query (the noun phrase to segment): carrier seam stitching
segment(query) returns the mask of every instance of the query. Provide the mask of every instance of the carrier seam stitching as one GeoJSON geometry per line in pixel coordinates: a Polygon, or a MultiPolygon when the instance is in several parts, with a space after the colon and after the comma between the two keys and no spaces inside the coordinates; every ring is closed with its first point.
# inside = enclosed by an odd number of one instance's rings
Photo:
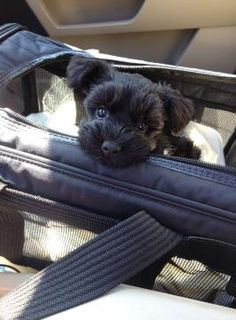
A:
{"type": "MultiPolygon", "coordinates": [[[[106,188],[115,191],[119,190],[124,192],[124,191],[128,194],[145,199],[147,199],[153,202],[155,202],[156,201],[153,196],[147,195],[143,195],[136,191],[132,191],[125,188],[125,190],[122,190],[122,188],[117,186],[111,186],[106,183],[101,181],[99,182],[95,181],[91,178],[83,177],[78,177],[82,180],[95,184],[99,186],[103,185],[106,188]]],[[[180,207],[185,211],[189,208],[202,216],[204,216],[201,211],[195,208],[189,206],[185,206],[174,201],[172,201],[176,204],[172,204],[167,200],[161,199],[157,197],[159,202],[160,201],[166,204],[171,207],[175,207],[175,205],[180,207]]],[[[75,174],[71,173],[64,172],[63,170],[52,168],[52,171],[59,173],[65,176],[68,176],[73,178],[77,178],[75,174]]],[[[22,162],[19,158],[13,156],[7,155],[0,155],[0,158],[9,158],[17,161],[22,162]]],[[[29,161],[29,160],[23,161],[37,167],[41,167],[45,169],[48,169],[46,165],[43,166],[29,161]]],[[[220,220],[226,220],[232,222],[232,220],[227,218],[217,217],[211,213],[207,213],[207,215],[216,218],[220,220]]],[[[182,196],[182,199],[190,200],[189,199],[183,198],[182,196]]],[[[236,223],[236,222],[233,221],[233,223],[236,223]]],[[[232,211],[226,210],[230,212],[232,211]]],[[[214,208],[213,206],[210,207],[214,208]]],[[[219,209],[221,208],[216,208],[219,209]]]]}

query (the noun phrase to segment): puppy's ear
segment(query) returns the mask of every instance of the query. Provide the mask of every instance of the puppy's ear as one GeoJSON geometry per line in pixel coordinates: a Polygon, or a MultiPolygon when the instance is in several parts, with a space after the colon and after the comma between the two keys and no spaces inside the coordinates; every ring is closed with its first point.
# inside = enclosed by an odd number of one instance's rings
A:
{"type": "Polygon", "coordinates": [[[67,68],[67,78],[69,86],[74,89],[79,99],[83,100],[87,95],[92,85],[95,85],[100,83],[111,79],[111,67],[105,62],[95,59],[75,56],[71,58],[71,59],[67,68]]]}
{"type": "Polygon", "coordinates": [[[159,84],[158,87],[158,93],[163,103],[166,116],[166,129],[170,131],[173,134],[177,134],[181,132],[193,117],[194,113],[194,107],[192,101],[182,96],[180,92],[177,90],[172,89],[169,85],[165,85],[159,84]]]}

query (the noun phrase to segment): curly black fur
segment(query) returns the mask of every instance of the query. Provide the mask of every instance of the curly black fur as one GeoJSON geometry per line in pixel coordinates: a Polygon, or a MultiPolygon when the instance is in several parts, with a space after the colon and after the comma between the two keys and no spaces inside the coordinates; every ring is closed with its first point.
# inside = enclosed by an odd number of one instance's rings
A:
{"type": "Polygon", "coordinates": [[[77,99],[85,110],[86,116],[80,123],[79,136],[79,140],[83,149],[94,156],[99,160],[107,164],[118,166],[124,166],[144,160],[150,152],[154,152],[162,154],[167,150],[172,155],[198,159],[200,156],[200,150],[193,146],[192,141],[183,137],[177,137],[176,134],[180,133],[192,118],[194,112],[194,108],[191,101],[183,97],[178,90],[174,90],[168,85],[157,84],[138,74],[131,74],[117,71],[105,62],[94,59],[77,57],[75,56],[70,61],[67,72],[69,85],[73,88],[77,99]],[[97,111],[101,107],[106,114],[103,119],[98,117],[97,111]]]}

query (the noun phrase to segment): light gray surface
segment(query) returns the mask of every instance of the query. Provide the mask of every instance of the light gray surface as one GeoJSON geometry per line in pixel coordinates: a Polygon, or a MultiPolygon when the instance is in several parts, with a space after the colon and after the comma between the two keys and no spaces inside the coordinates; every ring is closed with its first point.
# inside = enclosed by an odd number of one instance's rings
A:
{"type": "Polygon", "coordinates": [[[206,303],[196,301],[189,299],[174,296],[124,285],[121,285],[113,290],[109,293],[95,300],[64,312],[47,318],[51,320],[63,320],[68,319],[72,320],[76,319],[117,320],[169,320],[235,320],[236,318],[235,310],[206,303]]]}
{"type": "Polygon", "coordinates": [[[98,23],[102,23],[127,20],[132,19],[137,13],[140,9],[144,1],[145,0],[119,0],[121,1],[113,0],[66,0],[68,1],[60,0],[42,0],[42,4],[55,22],[59,25],[69,26],[72,24],[76,25],[83,24],[98,23]]]}
{"type": "MultiPolygon", "coordinates": [[[[107,21],[90,23],[74,23],[74,16],[72,13],[67,22],[66,26],[58,22],[58,18],[55,18],[55,13],[59,11],[56,7],[60,4],[64,6],[64,1],[46,0],[51,2],[50,9],[45,6],[45,0],[27,0],[27,2],[40,21],[49,33],[52,36],[92,34],[113,33],[135,32],[185,29],[220,26],[228,26],[236,23],[236,4],[235,0],[197,0],[184,0],[180,1],[166,0],[145,0],[143,5],[138,12],[135,17],[126,20],[112,21],[107,18],[107,21]],[[68,25],[69,20],[71,21],[68,25]]],[[[89,0],[90,6],[90,10],[99,13],[94,1],[89,0]]],[[[79,11],[84,1],[77,1],[73,9],[79,11]]],[[[119,4],[123,6],[123,11],[126,12],[127,1],[121,0],[119,4]]],[[[72,0],[67,0],[66,4],[72,7],[72,0]]],[[[103,8],[105,13],[107,8],[103,8]]],[[[64,15],[67,14],[65,10],[64,15]]],[[[62,21],[64,20],[60,17],[62,21]]]]}
{"type": "Polygon", "coordinates": [[[161,31],[115,34],[105,34],[101,35],[73,36],[65,37],[67,36],[57,37],[56,39],[84,49],[88,49],[93,48],[105,53],[108,54],[136,59],[143,59],[149,61],[174,64],[188,44],[195,30],[169,30],[167,31],[161,31]]]}
{"type": "Polygon", "coordinates": [[[177,64],[189,67],[194,67],[204,69],[214,70],[231,73],[236,72],[236,26],[230,26],[232,27],[210,28],[203,28],[199,30],[193,38],[186,50],[180,58],[177,64]]]}

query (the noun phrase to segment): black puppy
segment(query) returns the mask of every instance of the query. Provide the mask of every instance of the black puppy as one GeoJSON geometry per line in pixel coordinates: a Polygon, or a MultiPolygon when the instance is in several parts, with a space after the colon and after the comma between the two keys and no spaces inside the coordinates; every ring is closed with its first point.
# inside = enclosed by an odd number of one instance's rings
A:
{"type": "Polygon", "coordinates": [[[193,146],[193,142],[186,138],[177,136],[193,117],[194,109],[191,101],[183,97],[177,90],[173,90],[170,86],[154,83],[141,75],[119,72],[105,62],[90,58],[83,58],[74,56],[71,60],[67,69],[68,83],[73,88],[79,103],[85,110],[86,115],[80,124],[79,135],[80,144],[83,149],[104,163],[117,166],[123,166],[142,161],[151,152],[198,159],[200,155],[200,150],[193,146]]]}

